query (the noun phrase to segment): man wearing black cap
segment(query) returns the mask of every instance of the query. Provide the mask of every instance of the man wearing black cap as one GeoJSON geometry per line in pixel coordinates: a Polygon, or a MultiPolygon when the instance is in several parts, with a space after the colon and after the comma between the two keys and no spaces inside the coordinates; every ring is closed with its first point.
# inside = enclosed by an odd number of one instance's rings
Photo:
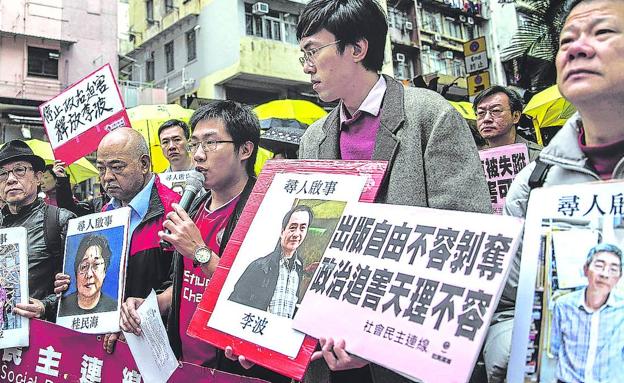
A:
{"type": "Polygon", "coordinates": [[[23,227],[27,229],[30,304],[17,304],[13,311],[17,314],[29,318],[54,318],[57,299],[53,291],[55,274],[62,270],[65,237],[67,232],[67,221],[75,216],[68,210],[49,206],[37,196],[45,163],[41,157],[35,155],[27,144],[19,140],[12,140],[0,149],[0,197],[7,203],[2,210],[3,220],[0,228],[23,227]]]}

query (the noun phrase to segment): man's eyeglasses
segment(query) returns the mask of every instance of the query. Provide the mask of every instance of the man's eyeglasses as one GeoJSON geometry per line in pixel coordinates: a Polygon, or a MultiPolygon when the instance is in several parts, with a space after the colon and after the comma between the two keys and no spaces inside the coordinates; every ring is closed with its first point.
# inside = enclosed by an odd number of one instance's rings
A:
{"type": "Polygon", "coordinates": [[[337,40],[335,41],[319,47],[308,50],[304,50],[303,52],[303,56],[299,57],[299,61],[303,67],[306,63],[313,66],[315,64],[313,60],[313,57],[317,52],[326,47],[337,44],[341,41],[337,40]]]}
{"type": "Polygon", "coordinates": [[[127,166],[127,164],[116,164],[109,166],[99,165],[99,163],[96,167],[100,177],[104,176],[106,172],[106,169],[110,169],[113,174],[118,175],[122,173],[127,166]]]}
{"type": "Polygon", "coordinates": [[[205,141],[198,141],[188,142],[187,149],[190,153],[194,154],[199,146],[201,146],[204,152],[209,152],[214,151],[218,148],[218,144],[223,143],[235,143],[231,140],[209,140],[205,141]]]}
{"type": "Polygon", "coordinates": [[[14,167],[10,170],[0,169],[0,182],[5,182],[8,178],[10,173],[14,173],[12,174],[17,178],[23,178],[28,170],[34,169],[30,166],[25,166],[19,165],[14,167]]]}
{"type": "Polygon", "coordinates": [[[606,271],[609,277],[616,277],[620,275],[621,271],[621,266],[610,264],[612,265],[608,265],[604,263],[600,262],[594,262],[589,266],[596,272],[601,273],[605,271],[606,271]]]}
{"type": "Polygon", "coordinates": [[[491,109],[485,109],[477,110],[476,114],[478,119],[484,119],[487,115],[489,112],[492,117],[496,118],[501,116],[507,109],[504,109],[499,107],[495,107],[491,109]]]}
{"type": "Polygon", "coordinates": [[[102,269],[105,264],[104,262],[96,262],[94,263],[84,262],[80,264],[79,263],[78,270],[79,274],[83,275],[87,275],[90,268],[93,273],[103,270],[102,269]]]}

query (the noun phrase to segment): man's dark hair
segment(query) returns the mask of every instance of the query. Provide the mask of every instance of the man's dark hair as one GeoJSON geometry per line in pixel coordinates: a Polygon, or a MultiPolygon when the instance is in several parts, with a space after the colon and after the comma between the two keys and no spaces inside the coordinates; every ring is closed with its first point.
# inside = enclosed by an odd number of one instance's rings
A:
{"type": "Polygon", "coordinates": [[[622,269],[622,265],[623,255],[622,250],[618,246],[608,243],[600,243],[590,249],[587,256],[585,264],[586,268],[590,265],[594,258],[595,254],[603,252],[611,253],[618,257],[620,261],[620,270],[622,269]]]}
{"type": "Polygon", "coordinates": [[[190,130],[188,125],[183,121],[176,119],[172,119],[165,122],[160,126],[158,130],[158,136],[160,141],[160,136],[162,131],[169,128],[174,127],[180,127],[183,131],[184,137],[187,139],[191,138],[190,137],[190,130]]]}
{"type": "Polygon", "coordinates": [[[198,108],[193,114],[190,121],[191,129],[194,131],[197,124],[202,120],[215,119],[219,119],[223,121],[226,130],[234,142],[235,151],[237,150],[245,143],[249,141],[254,145],[252,154],[246,163],[246,168],[247,174],[251,177],[255,176],[254,168],[260,139],[260,124],[258,119],[254,112],[248,107],[234,101],[226,100],[222,101],[216,101],[198,108]]]}
{"type": "Polygon", "coordinates": [[[309,207],[305,205],[300,205],[293,207],[284,217],[282,223],[282,233],[290,220],[291,216],[296,212],[302,211],[308,213],[309,217],[308,225],[312,222],[314,215],[310,207],[309,207]]]}
{"type": "Polygon", "coordinates": [[[101,250],[101,255],[104,261],[105,265],[105,270],[107,270],[109,265],[112,253],[110,249],[109,243],[107,238],[101,235],[86,235],[81,241],[78,247],[75,258],[75,263],[74,268],[76,277],[78,274],[78,268],[83,259],[87,249],[93,246],[98,246],[101,250]]]}
{"type": "Polygon", "coordinates": [[[479,104],[486,98],[499,93],[502,93],[507,95],[509,99],[510,108],[512,113],[517,111],[522,113],[523,107],[523,100],[517,92],[509,88],[497,85],[491,87],[480,92],[475,98],[473,102],[473,110],[476,112],[479,104]]]}
{"type": "Polygon", "coordinates": [[[43,172],[46,173],[46,172],[50,174],[56,181],[58,177],[57,176],[54,172],[53,169],[54,165],[52,164],[47,164],[45,167],[43,172]]]}
{"type": "Polygon", "coordinates": [[[298,40],[312,35],[324,29],[330,32],[340,41],[337,45],[337,49],[340,54],[344,53],[345,47],[350,44],[354,44],[363,39],[368,40],[368,51],[362,63],[367,70],[379,72],[382,68],[388,27],[384,11],[376,0],[312,0],[307,4],[299,18],[296,34],[298,40]]]}

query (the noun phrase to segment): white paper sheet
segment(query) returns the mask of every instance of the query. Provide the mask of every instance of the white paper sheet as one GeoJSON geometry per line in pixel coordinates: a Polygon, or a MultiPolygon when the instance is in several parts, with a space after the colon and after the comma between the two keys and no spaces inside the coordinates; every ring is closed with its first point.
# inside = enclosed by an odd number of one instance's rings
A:
{"type": "Polygon", "coordinates": [[[132,333],[124,332],[128,344],[144,382],[165,383],[174,372],[178,366],[178,362],[169,344],[166,330],[161,318],[156,298],[155,292],[153,290],[143,303],[137,310],[141,320],[141,335],[137,336],[132,333]]]}

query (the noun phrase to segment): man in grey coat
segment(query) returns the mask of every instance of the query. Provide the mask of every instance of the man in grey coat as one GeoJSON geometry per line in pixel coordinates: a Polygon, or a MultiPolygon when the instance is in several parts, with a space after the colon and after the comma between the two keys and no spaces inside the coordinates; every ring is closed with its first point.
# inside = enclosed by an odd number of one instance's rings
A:
{"type": "MultiPolygon", "coordinates": [[[[407,88],[390,77],[381,74],[388,25],[383,11],[375,0],[312,0],[301,14],[297,28],[297,35],[303,55],[300,59],[304,72],[310,75],[313,88],[323,101],[339,100],[339,105],[325,117],[310,126],[302,138],[298,156],[303,159],[386,160],[389,164],[376,201],[384,203],[489,213],[491,209],[485,178],[474,141],[466,122],[452,106],[437,93],[425,89],[407,88]]],[[[345,350],[344,340],[320,338],[322,349],[313,355],[313,363],[306,376],[306,381],[402,382],[404,378],[390,371],[349,354],[345,350]]]]}
{"type": "MultiPolygon", "coordinates": [[[[624,9],[620,0],[577,0],[571,3],[560,38],[560,47],[556,57],[557,83],[561,94],[575,106],[578,112],[572,116],[539,155],[537,161],[530,164],[517,175],[508,192],[503,214],[519,217],[526,217],[530,192],[533,187],[580,183],[624,178],[624,107],[624,32],[624,9]],[[530,185],[530,178],[542,181],[537,185],[530,185]]],[[[515,258],[496,313],[484,344],[484,356],[489,382],[504,382],[510,353],[515,302],[520,272],[520,249],[515,258]]]]}

